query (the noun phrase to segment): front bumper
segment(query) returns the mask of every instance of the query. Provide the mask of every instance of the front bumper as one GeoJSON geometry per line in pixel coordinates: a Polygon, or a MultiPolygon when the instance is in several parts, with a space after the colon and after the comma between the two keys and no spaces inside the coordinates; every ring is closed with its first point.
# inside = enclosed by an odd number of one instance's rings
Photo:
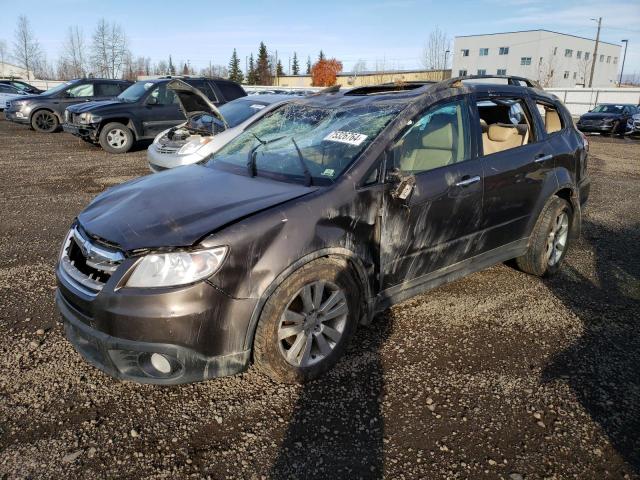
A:
{"type": "Polygon", "coordinates": [[[228,296],[207,282],[171,289],[148,289],[112,288],[121,282],[116,273],[96,295],[90,295],[75,286],[59,265],[56,272],[58,280],[56,303],[62,317],[67,338],[87,361],[113,377],[142,383],[163,384],[189,383],[241,372],[249,366],[250,350],[244,346],[250,317],[256,302],[252,299],[236,299],[228,296]],[[163,354],[174,367],[167,375],[149,368],[149,360],[152,353],[163,354]]]}
{"type": "Polygon", "coordinates": [[[581,132],[590,133],[611,133],[614,127],[613,123],[612,125],[584,125],[579,123],[575,125],[581,132]]]}
{"type": "Polygon", "coordinates": [[[30,120],[29,119],[29,115],[22,112],[8,109],[5,109],[4,114],[6,119],[13,122],[25,124],[29,124],[30,120]]]}
{"type": "Polygon", "coordinates": [[[158,144],[152,143],[147,149],[147,160],[151,171],[157,173],[164,170],[197,163],[203,160],[206,155],[200,154],[198,150],[194,153],[186,155],[181,155],[176,152],[170,153],[160,153],[158,144]]]}
{"type": "Polygon", "coordinates": [[[73,135],[84,138],[88,138],[94,141],[98,141],[98,135],[99,135],[97,126],[89,125],[79,125],[68,123],[64,123],[62,126],[64,131],[73,135]]]}

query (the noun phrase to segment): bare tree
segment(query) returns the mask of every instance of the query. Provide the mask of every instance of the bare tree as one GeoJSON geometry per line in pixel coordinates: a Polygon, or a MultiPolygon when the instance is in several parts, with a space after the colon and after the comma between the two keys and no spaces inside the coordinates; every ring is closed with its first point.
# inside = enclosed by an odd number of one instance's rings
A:
{"type": "Polygon", "coordinates": [[[591,68],[592,58],[586,59],[584,53],[582,57],[578,62],[578,71],[580,83],[585,87],[587,82],[591,68]]]}
{"type": "Polygon", "coordinates": [[[8,53],[7,48],[7,44],[5,40],[4,39],[0,39],[0,72],[4,72],[6,58],[8,53]]]}
{"type": "Polygon", "coordinates": [[[538,64],[538,82],[544,89],[553,85],[553,80],[557,72],[556,56],[554,54],[553,49],[550,49],[546,57],[540,57],[538,64]]]}
{"type": "Polygon", "coordinates": [[[14,57],[18,64],[26,70],[28,79],[39,61],[42,54],[39,43],[35,38],[32,31],[28,20],[26,16],[22,15],[18,17],[17,27],[15,32],[14,49],[14,57]]]}
{"type": "Polygon", "coordinates": [[[96,73],[102,77],[111,78],[117,78],[121,77],[123,73],[128,75],[126,64],[130,58],[130,53],[128,49],[128,45],[127,38],[122,28],[116,23],[109,23],[105,19],[101,19],[98,23],[92,39],[92,60],[96,73]]]}
{"type": "Polygon", "coordinates": [[[348,80],[349,84],[354,85],[356,84],[357,80],[357,79],[366,69],[366,64],[365,60],[361,59],[359,59],[354,65],[352,69],[353,74],[348,80]]]}
{"type": "Polygon", "coordinates": [[[425,68],[435,70],[443,70],[447,68],[447,52],[450,51],[450,40],[446,33],[436,27],[430,34],[426,45],[423,51],[422,62],[425,68]]]}
{"type": "Polygon", "coordinates": [[[78,78],[86,76],[87,72],[87,59],[85,54],[86,46],[85,38],[82,30],[77,26],[69,27],[63,43],[63,50],[59,64],[59,68],[63,66],[67,77],[74,78],[78,78]]]}

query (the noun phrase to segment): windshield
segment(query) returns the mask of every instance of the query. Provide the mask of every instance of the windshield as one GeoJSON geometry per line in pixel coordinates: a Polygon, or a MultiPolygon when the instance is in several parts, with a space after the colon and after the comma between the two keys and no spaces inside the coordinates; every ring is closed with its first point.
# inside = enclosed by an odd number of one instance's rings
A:
{"type": "Polygon", "coordinates": [[[64,82],[62,83],[49,89],[44,92],[44,95],[48,95],[57,93],[64,90],[65,89],[69,86],[73,84],[75,82],[64,82]]]}
{"type": "Polygon", "coordinates": [[[594,108],[593,112],[600,113],[622,113],[623,109],[623,105],[598,105],[598,106],[594,108]]]}
{"type": "Polygon", "coordinates": [[[230,127],[235,127],[263,109],[269,104],[259,101],[248,101],[243,99],[241,100],[236,100],[219,107],[220,112],[227,122],[230,127]]]}
{"type": "Polygon", "coordinates": [[[311,107],[306,105],[292,103],[283,106],[254,124],[211,157],[208,166],[224,168],[230,167],[248,172],[252,157],[254,161],[253,173],[283,180],[305,181],[309,175],[313,184],[328,184],[334,181],[376,137],[405,105],[369,105],[358,107],[332,109],[311,107]]]}
{"type": "Polygon", "coordinates": [[[127,102],[135,102],[139,100],[145,93],[156,84],[152,82],[139,81],[129,87],[122,92],[117,98],[120,100],[127,102]]]}

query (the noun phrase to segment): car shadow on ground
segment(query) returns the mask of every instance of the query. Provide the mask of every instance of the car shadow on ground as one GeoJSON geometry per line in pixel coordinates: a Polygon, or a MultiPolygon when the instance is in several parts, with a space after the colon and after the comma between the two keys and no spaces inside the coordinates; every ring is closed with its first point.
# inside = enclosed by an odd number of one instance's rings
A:
{"type": "Polygon", "coordinates": [[[348,356],[333,369],[318,379],[303,386],[277,457],[270,471],[269,479],[337,479],[341,478],[360,479],[377,479],[383,477],[383,440],[384,424],[382,415],[383,375],[380,348],[391,332],[392,324],[388,312],[375,319],[371,326],[360,328],[352,340],[348,356]]]}
{"type": "MultiPolygon", "coordinates": [[[[543,381],[562,381],[569,385],[584,408],[607,436],[612,445],[629,466],[619,475],[640,473],[640,223],[626,229],[614,230],[596,223],[585,222],[582,239],[593,251],[595,278],[589,278],[569,265],[565,265],[557,276],[547,282],[548,287],[583,323],[583,333],[576,342],[553,358],[543,373],[543,381]]],[[[592,452],[597,455],[604,453],[592,452]]]]}

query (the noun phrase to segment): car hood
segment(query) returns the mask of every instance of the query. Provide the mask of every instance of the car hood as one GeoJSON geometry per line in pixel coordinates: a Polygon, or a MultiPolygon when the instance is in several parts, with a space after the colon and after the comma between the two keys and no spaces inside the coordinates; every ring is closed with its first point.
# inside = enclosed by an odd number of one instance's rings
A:
{"type": "Polygon", "coordinates": [[[118,245],[125,251],[148,248],[178,247],[191,246],[208,234],[224,226],[268,208],[313,192],[317,188],[256,177],[252,178],[198,165],[192,165],[136,179],[112,188],[97,196],[78,217],[79,223],[89,234],[118,245]]]}
{"type": "Polygon", "coordinates": [[[591,112],[585,114],[580,117],[581,120],[595,120],[612,119],[621,117],[621,114],[615,113],[603,113],[591,112]]]}
{"type": "Polygon", "coordinates": [[[124,103],[116,99],[111,99],[107,100],[103,100],[84,102],[77,104],[71,105],[66,109],[73,113],[93,112],[100,109],[104,107],[109,107],[115,105],[120,105],[124,103]]]}
{"type": "Polygon", "coordinates": [[[226,126],[226,122],[223,116],[211,100],[204,94],[196,88],[179,79],[168,82],[167,87],[173,90],[178,97],[182,110],[187,118],[195,114],[204,112],[209,113],[217,117],[226,126]]]}

